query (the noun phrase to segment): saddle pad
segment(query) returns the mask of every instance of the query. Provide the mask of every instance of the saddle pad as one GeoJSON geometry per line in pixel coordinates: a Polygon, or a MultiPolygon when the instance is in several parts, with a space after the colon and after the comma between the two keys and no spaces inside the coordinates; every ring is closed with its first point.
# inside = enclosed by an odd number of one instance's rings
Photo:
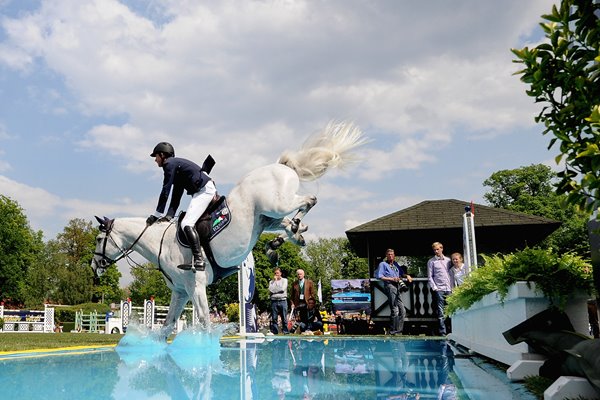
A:
{"type": "MultiPolygon", "coordinates": [[[[203,247],[228,226],[231,220],[231,214],[225,196],[221,196],[214,204],[211,204],[207,210],[207,214],[203,214],[196,224],[196,229],[200,237],[200,241],[203,247]]],[[[181,223],[186,213],[185,211],[179,214],[177,228],[177,239],[180,244],[185,247],[190,247],[186,236],[181,227],[181,223]]]]}
{"type": "Polygon", "coordinates": [[[228,226],[231,220],[231,216],[227,201],[222,201],[216,210],[211,213],[210,224],[210,232],[208,240],[212,240],[216,236],[224,229],[228,226]]]}

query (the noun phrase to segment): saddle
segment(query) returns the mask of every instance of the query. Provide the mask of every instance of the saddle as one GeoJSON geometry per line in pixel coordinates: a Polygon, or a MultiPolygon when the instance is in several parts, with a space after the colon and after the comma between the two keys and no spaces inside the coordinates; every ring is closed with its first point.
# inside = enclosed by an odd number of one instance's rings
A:
{"type": "MultiPolygon", "coordinates": [[[[225,229],[229,224],[231,220],[231,214],[225,196],[216,194],[205,211],[195,224],[195,228],[198,234],[201,245],[213,269],[214,279],[212,280],[216,283],[238,271],[240,266],[233,266],[223,267],[217,264],[210,246],[210,241],[225,229]]],[[[182,212],[179,216],[177,224],[177,232],[176,236],[179,243],[184,247],[189,248],[190,246],[186,236],[181,226],[181,223],[186,213],[182,212]]]]}

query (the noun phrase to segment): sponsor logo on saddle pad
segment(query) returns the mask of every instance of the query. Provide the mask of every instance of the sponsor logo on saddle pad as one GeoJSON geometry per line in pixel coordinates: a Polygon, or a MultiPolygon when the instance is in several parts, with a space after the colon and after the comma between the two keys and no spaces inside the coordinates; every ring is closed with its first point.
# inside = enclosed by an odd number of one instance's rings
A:
{"type": "Polygon", "coordinates": [[[211,214],[211,226],[210,230],[209,241],[211,240],[226,227],[227,227],[231,220],[231,215],[226,201],[223,201],[217,210],[213,211],[211,214]]]}

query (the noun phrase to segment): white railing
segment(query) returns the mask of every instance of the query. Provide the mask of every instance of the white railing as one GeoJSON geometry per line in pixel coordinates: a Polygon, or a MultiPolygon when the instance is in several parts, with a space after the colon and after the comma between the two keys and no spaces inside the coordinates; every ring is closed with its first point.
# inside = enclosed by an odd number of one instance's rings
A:
{"type": "MultiPolygon", "coordinates": [[[[137,323],[152,330],[158,330],[162,328],[170,306],[160,306],[156,305],[153,299],[145,300],[143,306],[133,306],[130,300],[121,301],[120,309],[114,315],[107,317],[105,328],[105,333],[124,333],[131,322],[132,321],[137,321],[137,323]]],[[[186,318],[183,314],[178,320],[173,332],[177,333],[184,329],[187,324],[186,318]]],[[[186,307],[185,310],[189,311],[193,314],[193,307],[186,307]]]]}
{"type": "Polygon", "coordinates": [[[0,305],[0,318],[4,319],[4,324],[0,332],[16,332],[47,333],[54,332],[54,308],[47,305],[46,304],[44,310],[6,310],[3,305],[0,305]]]}

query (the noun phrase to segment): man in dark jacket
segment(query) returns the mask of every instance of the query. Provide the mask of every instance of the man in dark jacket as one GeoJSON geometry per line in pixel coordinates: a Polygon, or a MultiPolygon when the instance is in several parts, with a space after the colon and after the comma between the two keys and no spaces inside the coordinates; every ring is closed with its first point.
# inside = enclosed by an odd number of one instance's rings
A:
{"type": "Polygon", "coordinates": [[[188,240],[193,256],[192,266],[180,265],[179,268],[193,270],[191,272],[204,271],[205,265],[195,224],[207,208],[216,193],[216,188],[212,180],[202,168],[190,160],[175,157],[175,152],[173,146],[165,141],[157,144],[150,156],[155,158],[157,165],[164,170],[164,180],[157,207],[155,212],[147,218],[147,224],[151,225],[161,217],[167,220],[173,219],[179,206],[184,189],[191,198],[186,214],[181,223],[182,228],[188,240]],[[165,209],[170,194],[171,199],[167,212],[165,209]]]}

